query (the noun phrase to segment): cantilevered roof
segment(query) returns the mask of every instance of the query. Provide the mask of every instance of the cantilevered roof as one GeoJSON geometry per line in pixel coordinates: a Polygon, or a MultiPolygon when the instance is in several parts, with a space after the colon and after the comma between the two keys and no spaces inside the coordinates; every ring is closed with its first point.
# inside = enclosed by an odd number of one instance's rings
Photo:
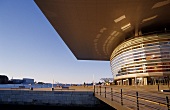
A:
{"type": "Polygon", "coordinates": [[[116,47],[118,45],[125,40],[131,37],[138,36],[140,32],[140,34],[144,34],[150,32],[169,30],[170,28],[170,0],[35,0],[35,2],[46,17],[57,32],[78,60],[109,60],[112,52],[116,47]]]}

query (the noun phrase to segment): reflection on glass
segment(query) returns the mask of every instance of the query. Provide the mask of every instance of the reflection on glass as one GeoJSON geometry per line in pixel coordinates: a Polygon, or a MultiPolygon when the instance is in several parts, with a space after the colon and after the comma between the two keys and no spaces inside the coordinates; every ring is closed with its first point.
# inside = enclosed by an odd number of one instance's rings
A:
{"type": "Polygon", "coordinates": [[[119,45],[113,52],[110,59],[110,63],[114,77],[116,77],[130,74],[145,73],[155,73],[159,74],[161,72],[169,72],[170,74],[170,36],[166,35],[164,36],[148,36],[131,39],[119,45]]]}

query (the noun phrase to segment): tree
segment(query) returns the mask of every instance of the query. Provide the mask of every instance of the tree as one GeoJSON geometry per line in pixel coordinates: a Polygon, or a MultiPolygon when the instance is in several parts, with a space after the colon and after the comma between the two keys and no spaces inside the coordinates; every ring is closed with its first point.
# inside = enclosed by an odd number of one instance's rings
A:
{"type": "Polygon", "coordinates": [[[7,84],[9,79],[8,78],[8,77],[4,75],[0,75],[0,84],[7,84]]]}
{"type": "Polygon", "coordinates": [[[102,78],[99,80],[105,81],[103,82],[108,83],[113,82],[113,78],[102,78]]]}

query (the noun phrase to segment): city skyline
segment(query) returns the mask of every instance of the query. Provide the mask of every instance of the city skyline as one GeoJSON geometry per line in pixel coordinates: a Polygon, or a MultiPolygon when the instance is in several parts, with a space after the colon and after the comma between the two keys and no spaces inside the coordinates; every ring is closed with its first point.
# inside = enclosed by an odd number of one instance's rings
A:
{"type": "Polygon", "coordinates": [[[33,78],[37,81],[40,81],[50,83],[54,81],[64,83],[81,83],[85,82],[89,83],[93,81],[99,82],[101,78],[108,78],[113,77],[111,72],[110,65],[109,61],[85,60],[77,60],[76,58],[60,37],[46,18],[37,6],[33,0],[26,1],[22,1],[18,0],[12,1],[0,0],[0,10],[1,14],[0,21],[0,54],[0,75],[7,75],[9,79],[14,78],[19,78],[19,79],[24,77],[33,78]]]}

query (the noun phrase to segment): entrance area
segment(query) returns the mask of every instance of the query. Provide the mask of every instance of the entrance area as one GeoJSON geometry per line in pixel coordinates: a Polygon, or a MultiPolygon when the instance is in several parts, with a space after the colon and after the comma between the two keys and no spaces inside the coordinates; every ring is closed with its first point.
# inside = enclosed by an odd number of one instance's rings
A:
{"type": "Polygon", "coordinates": [[[161,77],[140,77],[130,78],[118,80],[116,81],[116,85],[158,85],[156,84],[164,85],[168,85],[169,83],[170,77],[168,76],[163,76],[161,77]]]}

